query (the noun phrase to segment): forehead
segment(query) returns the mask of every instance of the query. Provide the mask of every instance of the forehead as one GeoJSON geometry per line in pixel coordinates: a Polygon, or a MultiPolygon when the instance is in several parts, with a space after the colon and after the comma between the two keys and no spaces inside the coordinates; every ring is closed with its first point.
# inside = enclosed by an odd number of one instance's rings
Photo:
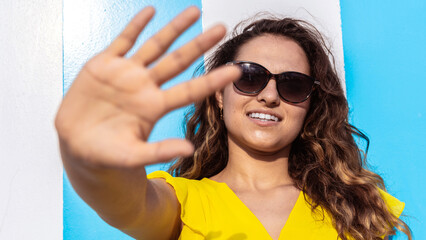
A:
{"type": "Polygon", "coordinates": [[[250,61],[258,63],[262,65],[272,72],[277,73],[287,71],[296,71],[309,74],[309,63],[306,55],[303,49],[293,40],[286,37],[267,34],[252,39],[241,46],[237,53],[235,60],[240,61],[250,61]]]}

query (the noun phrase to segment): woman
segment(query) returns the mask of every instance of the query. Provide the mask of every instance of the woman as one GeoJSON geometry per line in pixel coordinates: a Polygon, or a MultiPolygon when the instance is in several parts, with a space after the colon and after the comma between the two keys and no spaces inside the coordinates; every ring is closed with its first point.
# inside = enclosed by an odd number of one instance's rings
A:
{"type": "Polygon", "coordinates": [[[153,8],[145,8],[132,21],[123,32],[109,47],[86,64],[65,97],[57,116],[56,121],[64,166],[71,182],[79,195],[109,224],[138,239],[202,239],[337,239],[379,239],[386,235],[394,234],[394,226],[410,235],[407,226],[397,218],[402,212],[403,204],[377,187],[383,187],[383,182],[379,176],[363,168],[363,160],[351,134],[363,135],[347,122],[347,104],[336,74],[329,61],[320,35],[305,23],[291,19],[258,21],[248,26],[244,31],[222,45],[208,63],[208,74],[164,91],[160,89],[161,84],[179,73],[221,39],[226,34],[222,25],[212,28],[179,49],[154,63],[167,49],[174,40],[200,16],[197,8],[189,8],[148,41],[131,58],[123,58],[133,45],[138,35],[154,14],[153,8]],[[188,124],[187,140],[171,139],[156,143],[147,143],[148,136],[156,121],[167,112],[194,101],[198,102],[188,124]],[[167,161],[180,156],[170,171],[181,177],[173,177],[165,172],[158,171],[146,176],[144,165],[167,161]]]}

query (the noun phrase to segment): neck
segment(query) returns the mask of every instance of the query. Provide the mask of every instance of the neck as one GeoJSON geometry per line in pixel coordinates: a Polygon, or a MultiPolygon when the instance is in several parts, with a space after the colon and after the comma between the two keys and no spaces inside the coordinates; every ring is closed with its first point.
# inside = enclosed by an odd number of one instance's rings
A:
{"type": "Polygon", "coordinates": [[[211,179],[225,182],[235,188],[245,190],[253,190],[268,189],[284,185],[293,185],[294,183],[288,173],[288,158],[291,146],[285,148],[274,152],[264,152],[253,149],[242,148],[241,145],[229,139],[228,144],[229,157],[227,166],[217,175],[211,179]]]}

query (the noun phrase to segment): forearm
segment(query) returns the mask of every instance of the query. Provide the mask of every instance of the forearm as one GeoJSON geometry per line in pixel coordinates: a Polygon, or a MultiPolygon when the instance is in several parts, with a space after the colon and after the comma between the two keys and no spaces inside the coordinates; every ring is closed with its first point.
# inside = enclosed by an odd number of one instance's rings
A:
{"type": "Polygon", "coordinates": [[[146,173],[144,167],[136,168],[110,168],[95,166],[85,163],[84,160],[80,159],[68,153],[66,147],[61,144],[61,151],[64,167],[68,177],[73,187],[80,197],[102,217],[107,222],[113,226],[119,228],[125,227],[144,215],[145,207],[146,203],[147,185],[146,173]]]}

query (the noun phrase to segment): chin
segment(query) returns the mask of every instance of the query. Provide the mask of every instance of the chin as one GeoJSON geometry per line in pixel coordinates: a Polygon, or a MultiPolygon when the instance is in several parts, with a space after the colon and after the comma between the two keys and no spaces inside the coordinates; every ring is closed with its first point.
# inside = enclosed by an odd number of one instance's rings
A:
{"type": "Polygon", "coordinates": [[[276,155],[282,155],[280,154],[288,155],[289,151],[291,148],[291,144],[287,144],[283,145],[281,144],[279,145],[275,143],[271,143],[269,144],[266,142],[262,142],[262,144],[254,144],[250,146],[250,150],[247,151],[252,151],[259,154],[264,155],[269,155],[267,156],[276,155]]]}
{"type": "Polygon", "coordinates": [[[255,154],[268,156],[277,155],[288,155],[289,151],[291,148],[291,139],[287,138],[283,139],[284,138],[276,138],[276,136],[268,135],[251,135],[253,134],[245,135],[236,135],[228,134],[228,144],[234,143],[237,147],[245,151],[250,154],[251,153],[255,154]]]}

